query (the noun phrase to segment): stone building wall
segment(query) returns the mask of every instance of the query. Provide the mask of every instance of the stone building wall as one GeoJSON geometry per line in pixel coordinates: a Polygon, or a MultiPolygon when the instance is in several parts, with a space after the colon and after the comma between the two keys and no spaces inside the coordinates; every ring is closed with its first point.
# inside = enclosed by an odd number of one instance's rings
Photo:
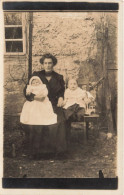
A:
{"type": "Polygon", "coordinates": [[[117,14],[115,13],[90,12],[84,13],[86,12],[80,13],[44,13],[34,12],[33,15],[33,34],[32,41],[33,45],[32,49],[33,59],[33,67],[32,69],[36,71],[41,69],[41,65],[39,61],[40,57],[45,53],[50,53],[55,54],[58,60],[58,64],[54,67],[56,71],[64,75],[64,78],[72,77],[79,78],[79,82],[84,83],[89,81],[92,82],[96,81],[102,77],[102,60],[103,62],[102,55],[103,43],[102,43],[104,31],[104,26],[106,21],[109,31],[109,38],[110,45],[109,66],[117,66],[116,59],[116,53],[117,31],[116,33],[117,25],[117,14]]]}
{"type": "Polygon", "coordinates": [[[12,53],[8,54],[4,54],[4,115],[8,116],[9,115],[16,115],[21,112],[23,104],[25,100],[23,92],[24,86],[28,79],[28,37],[29,31],[28,33],[29,27],[28,23],[29,17],[28,13],[25,12],[24,15],[23,20],[24,20],[23,24],[24,32],[23,36],[24,38],[24,42],[25,52],[22,54],[17,54],[19,53],[14,54],[12,53]]]}
{"type": "Polygon", "coordinates": [[[57,66],[55,68],[56,71],[64,75],[64,78],[73,76],[77,78],[79,77],[79,73],[80,69],[86,65],[87,65],[87,60],[90,58],[88,57],[92,58],[96,57],[97,49],[96,38],[95,24],[93,22],[94,18],[87,13],[34,13],[33,22],[33,53],[33,70],[37,70],[40,69],[41,65],[40,66],[39,60],[40,56],[45,53],[51,53],[57,56],[58,62],[57,66]]]}
{"type": "Polygon", "coordinates": [[[5,114],[10,115],[16,114],[21,112],[22,106],[25,100],[23,93],[23,89],[25,85],[27,79],[28,69],[27,71],[28,66],[27,62],[27,58],[26,56],[22,56],[18,58],[16,57],[8,58],[6,57],[4,61],[4,68],[5,66],[4,73],[5,71],[4,78],[4,104],[5,114]]]}

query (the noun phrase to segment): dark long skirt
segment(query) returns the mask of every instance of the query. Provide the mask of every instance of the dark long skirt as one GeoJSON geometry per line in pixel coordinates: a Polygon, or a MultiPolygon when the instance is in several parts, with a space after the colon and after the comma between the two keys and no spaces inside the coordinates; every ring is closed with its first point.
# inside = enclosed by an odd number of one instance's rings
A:
{"type": "Polygon", "coordinates": [[[57,123],[52,125],[23,125],[24,130],[25,132],[29,150],[29,154],[33,155],[37,154],[50,153],[56,153],[65,152],[67,149],[67,139],[68,141],[67,134],[66,122],[63,110],[62,108],[56,108],[55,111],[57,114],[57,123]]]}

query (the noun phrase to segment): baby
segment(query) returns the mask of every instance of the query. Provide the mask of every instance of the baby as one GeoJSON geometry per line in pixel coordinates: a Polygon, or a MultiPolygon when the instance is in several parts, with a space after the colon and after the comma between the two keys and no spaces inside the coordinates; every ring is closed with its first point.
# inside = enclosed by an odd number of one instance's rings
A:
{"type": "Polygon", "coordinates": [[[40,96],[42,99],[43,97],[43,101],[39,101],[35,100],[31,101],[26,101],[23,106],[20,118],[20,122],[24,124],[33,125],[48,125],[57,123],[57,116],[53,111],[52,105],[47,96],[48,95],[48,91],[45,84],[44,85],[38,76],[33,76],[30,80],[26,90],[26,94],[29,95],[32,93],[32,94],[40,96]]]}
{"type": "Polygon", "coordinates": [[[68,88],[65,90],[64,99],[65,106],[63,107],[66,109],[71,106],[75,104],[79,104],[79,106],[85,108],[85,102],[82,100],[84,99],[86,94],[85,93],[80,87],[78,87],[77,81],[74,79],[70,79],[68,82],[68,88]]]}
{"type": "Polygon", "coordinates": [[[77,81],[74,79],[70,79],[68,82],[68,87],[65,91],[64,97],[64,101],[65,105],[64,104],[65,114],[66,118],[68,119],[73,115],[75,115],[77,120],[81,121],[80,120],[82,116],[83,118],[85,111],[85,104],[84,99],[86,95],[86,93],[79,87],[78,86],[77,81]]]}

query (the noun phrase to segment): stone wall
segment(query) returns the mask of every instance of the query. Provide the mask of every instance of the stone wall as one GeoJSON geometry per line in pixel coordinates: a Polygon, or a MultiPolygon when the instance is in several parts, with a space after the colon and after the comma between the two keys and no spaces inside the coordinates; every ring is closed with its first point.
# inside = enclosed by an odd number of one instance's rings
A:
{"type": "Polygon", "coordinates": [[[6,54],[4,56],[4,114],[7,115],[16,115],[21,112],[23,104],[25,100],[23,92],[23,89],[28,79],[28,36],[29,32],[28,31],[29,27],[28,22],[29,18],[29,14],[25,12],[24,14],[23,21],[24,35],[23,33],[25,52],[22,54],[17,54],[19,53],[13,54],[14,53],[6,54]]]}
{"type": "Polygon", "coordinates": [[[44,13],[35,12],[33,15],[33,35],[32,39],[33,45],[32,49],[33,59],[33,71],[41,70],[41,65],[39,61],[40,57],[45,53],[50,53],[55,54],[58,60],[58,64],[54,67],[56,71],[64,75],[64,78],[71,77],[79,78],[79,82],[84,83],[89,81],[92,82],[96,81],[102,77],[102,61],[103,61],[102,57],[103,41],[102,43],[103,38],[105,22],[107,23],[109,31],[109,55],[108,57],[109,61],[109,65],[116,67],[117,63],[116,55],[117,37],[117,13],[88,12],[78,13],[44,13]]]}
{"type": "Polygon", "coordinates": [[[5,71],[4,78],[4,105],[5,115],[13,115],[21,112],[22,106],[25,100],[23,93],[23,89],[27,80],[28,70],[27,57],[25,56],[16,57],[18,56],[14,57],[6,57],[4,61],[4,73],[5,71]]]}

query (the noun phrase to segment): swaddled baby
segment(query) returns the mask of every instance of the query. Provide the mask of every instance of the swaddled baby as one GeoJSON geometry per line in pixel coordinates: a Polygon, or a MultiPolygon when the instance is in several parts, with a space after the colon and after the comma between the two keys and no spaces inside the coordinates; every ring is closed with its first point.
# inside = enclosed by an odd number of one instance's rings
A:
{"type": "Polygon", "coordinates": [[[57,116],[53,111],[52,105],[47,96],[48,95],[48,91],[45,84],[44,85],[38,76],[34,76],[30,79],[29,84],[28,86],[27,84],[26,94],[29,95],[31,94],[38,95],[42,98],[43,98],[43,101],[39,101],[35,100],[31,101],[26,101],[23,106],[20,118],[20,122],[24,124],[33,125],[48,125],[57,123],[57,116]]]}

